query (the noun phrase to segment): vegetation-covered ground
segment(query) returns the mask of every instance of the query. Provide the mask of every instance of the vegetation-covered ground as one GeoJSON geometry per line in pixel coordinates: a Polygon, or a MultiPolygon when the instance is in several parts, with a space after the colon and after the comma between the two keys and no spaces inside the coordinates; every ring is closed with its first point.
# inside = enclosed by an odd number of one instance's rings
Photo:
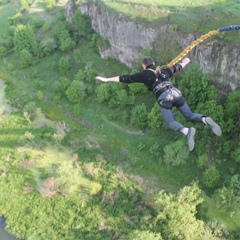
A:
{"type": "MultiPolygon", "coordinates": [[[[101,59],[97,47],[106,43],[91,28],[86,17],[79,12],[75,14],[73,24],[68,23],[65,18],[62,7],[50,1],[20,1],[19,5],[11,2],[1,1],[0,10],[0,28],[5,30],[0,32],[0,76],[7,85],[5,92],[12,110],[9,116],[5,108],[1,111],[0,148],[0,213],[7,218],[7,229],[16,236],[26,239],[150,239],[238,239],[240,234],[239,229],[239,186],[240,178],[239,173],[239,90],[223,98],[196,65],[192,65],[188,70],[178,75],[176,79],[193,109],[211,116],[219,122],[223,130],[223,136],[219,139],[205,126],[196,124],[196,150],[189,154],[184,136],[167,130],[160,116],[158,107],[153,96],[140,85],[129,85],[97,82],[94,77],[100,73],[109,76],[131,72],[123,64],[111,59],[101,59]]],[[[104,1],[110,5],[125,3],[121,1],[104,1]]],[[[181,122],[185,121],[176,111],[176,116],[181,122]]]]}
{"type": "MultiPolygon", "coordinates": [[[[202,0],[198,1],[186,0],[173,0],[169,1],[161,0],[148,0],[144,1],[136,0],[123,0],[121,1],[110,0],[106,1],[98,1],[98,4],[100,4],[114,14],[120,15],[122,17],[157,27],[158,27],[158,24],[166,23],[170,23],[173,31],[177,31],[189,33],[199,33],[199,36],[213,30],[230,25],[239,25],[240,19],[239,13],[240,9],[240,1],[236,0],[212,0],[208,1],[202,0]]],[[[239,46],[238,38],[236,38],[236,34],[239,36],[239,33],[223,33],[219,36],[227,43],[233,43],[239,46]]],[[[78,3],[86,2],[90,2],[83,0],[79,0],[78,3]]],[[[89,1],[96,3],[97,1],[93,0],[89,1]]]]}

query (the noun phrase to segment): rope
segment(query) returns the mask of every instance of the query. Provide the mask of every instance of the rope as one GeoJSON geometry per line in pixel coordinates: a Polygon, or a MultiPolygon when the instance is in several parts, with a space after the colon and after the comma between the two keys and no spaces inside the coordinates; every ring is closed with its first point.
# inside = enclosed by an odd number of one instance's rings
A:
{"type": "Polygon", "coordinates": [[[235,25],[237,26],[230,25],[232,26],[228,26],[217,29],[219,30],[214,30],[209,32],[206,34],[201,36],[201,37],[194,41],[182,52],[168,64],[167,63],[167,67],[170,67],[177,63],[179,61],[189,52],[197,45],[201,42],[208,38],[208,37],[219,34],[220,32],[232,30],[238,30],[240,29],[240,25],[235,25]]]}

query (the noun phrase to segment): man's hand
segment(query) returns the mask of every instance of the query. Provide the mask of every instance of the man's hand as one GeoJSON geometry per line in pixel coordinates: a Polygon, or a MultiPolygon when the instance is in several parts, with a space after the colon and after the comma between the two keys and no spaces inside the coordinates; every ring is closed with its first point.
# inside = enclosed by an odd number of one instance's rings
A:
{"type": "Polygon", "coordinates": [[[183,62],[186,66],[190,61],[190,59],[189,58],[185,58],[182,60],[182,64],[183,62]]]}
{"type": "Polygon", "coordinates": [[[98,76],[97,75],[96,79],[104,82],[108,82],[108,79],[104,77],[98,76]]]}
{"type": "Polygon", "coordinates": [[[184,58],[180,64],[182,67],[183,69],[190,61],[190,59],[188,58],[184,58]]]}

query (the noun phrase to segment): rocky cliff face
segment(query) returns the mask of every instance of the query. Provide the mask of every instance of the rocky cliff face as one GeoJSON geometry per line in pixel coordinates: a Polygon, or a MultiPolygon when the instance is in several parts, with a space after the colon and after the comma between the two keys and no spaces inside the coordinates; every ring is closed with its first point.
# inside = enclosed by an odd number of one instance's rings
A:
{"type": "MultiPolygon", "coordinates": [[[[170,57],[174,58],[190,44],[200,36],[193,33],[186,35],[171,30],[171,26],[167,23],[156,28],[148,27],[132,21],[128,21],[124,20],[119,16],[114,15],[101,8],[97,5],[91,5],[87,4],[78,8],[75,4],[74,0],[70,0],[66,6],[65,12],[70,22],[71,18],[76,10],[79,10],[83,13],[89,16],[93,29],[97,32],[110,43],[110,48],[103,50],[100,49],[100,53],[102,57],[109,57],[117,59],[124,63],[129,67],[133,67],[141,56],[140,53],[145,49],[149,49],[153,50],[158,54],[167,60],[159,66],[171,61],[165,56],[170,54],[170,57]],[[175,52],[171,51],[175,48],[175,52]]],[[[187,56],[190,57],[193,63],[198,63],[203,71],[211,75],[214,80],[226,89],[234,91],[239,84],[240,68],[240,49],[230,45],[224,46],[222,41],[215,37],[212,37],[196,46],[187,56]]]]}

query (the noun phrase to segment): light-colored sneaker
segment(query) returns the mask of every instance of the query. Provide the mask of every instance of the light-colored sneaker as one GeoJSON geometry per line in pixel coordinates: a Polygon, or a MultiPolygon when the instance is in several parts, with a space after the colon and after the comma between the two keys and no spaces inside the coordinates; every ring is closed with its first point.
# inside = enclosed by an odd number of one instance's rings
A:
{"type": "Polygon", "coordinates": [[[222,134],[222,132],[220,126],[216,123],[209,117],[206,117],[206,121],[207,125],[209,125],[214,133],[218,136],[221,136],[222,134]]]}
{"type": "Polygon", "coordinates": [[[188,144],[189,151],[192,151],[194,148],[195,144],[194,137],[196,130],[197,129],[190,127],[192,128],[189,128],[187,136],[188,144]]]}

